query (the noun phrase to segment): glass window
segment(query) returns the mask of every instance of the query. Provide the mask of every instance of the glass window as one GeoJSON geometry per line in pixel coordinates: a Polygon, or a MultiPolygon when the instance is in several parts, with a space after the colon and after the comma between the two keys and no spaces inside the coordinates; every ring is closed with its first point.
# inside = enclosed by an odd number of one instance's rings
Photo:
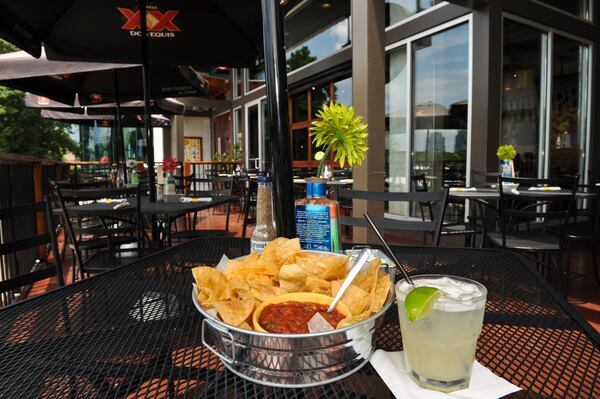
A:
{"type": "Polygon", "coordinates": [[[263,58],[259,58],[256,63],[256,65],[252,68],[248,69],[248,73],[247,90],[249,92],[262,86],[265,84],[265,66],[263,58]]]}
{"type": "Polygon", "coordinates": [[[550,140],[549,176],[576,175],[585,176],[585,156],[587,127],[588,79],[588,57],[589,47],[574,40],[555,34],[553,44],[551,109],[550,140]]]}
{"type": "Polygon", "coordinates": [[[312,90],[311,101],[312,117],[315,118],[317,113],[321,107],[325,104],[329,104],[331,100],[330,95],[330,84],[329,82],[325,84],[318,86],[314,86],[310,89],[312,90]]]}
{"type": "Polygon", "coordinates": [[[590,0],[536,0],[549,6],[553,7],[587,20],[591,20],[590,5],[590,0]]]}
{"type": "Polygon", "coordinates": [[[300,122],[308,120],[308,96],[306,92],[296,95],[292,97],[292,123],[300,122]]]}
{"type": "Polygon", "coordinates": [[[350,0],[327,1],[320,0],[318,1],[308,1],[304,3],[290,2],[284,23],[287,66],[288,72],[295,70],[316,60],[324,58],[333,52],[350,44],[350,0]]]}
{"type": "Polygon", "coordinates": [[[542,65],[544,47],[548,36],[540,30],[506,19],[504,26],[503,84],[501,144],[511,144],[516,148],[518,155],[515,161],[515,168],[521,177],[532,177],[543,176],[543,162],[540,162],[540,146],[544,146],[543,142],[544,132],[542,113],[545,102],[542,95],[542,91],[545,86],[545,78],[542,76],[545,70],[542,65]]]}
{"type": "Polygon", "coordinates": [[[263,162],[264,166],[261,170],[266,170],[270,169],[271,159],[271,144],[268,125],[268,116],[267,103],[266,99],[261,100],[262,118],[263,147],[263,162]]]}
{"type": "MultiPolygon", "coordinates": [[[[247,108],[248,116],[248,130],[247,134],[248,140],[248,159],[250,160],[259,159],[259,114],[258,105],[255,105],[247,108]]],[[[252,163],[249,164],[252,166],[252,163]]]]}
{"type": "MultiPolygon", "coordinates": [[[[406,46],[402,46],[387,54],[386,59],[385,115],[386,119],[386,140],[385,138],[387,189],[391,192],[410,192],[406,170],[408,153],[407,148],[407,116],[408,112],[407,95],[407,83],[408,71],[406,46]]],[[[389,212],[400,214],[405,214],[405,206],[401,203],[389,203],[388,208],[389,212]]]]}
{"type": "Polygon", "coordinates": [[[352,79],[353,78],[350,77],[334,82],[334,86],[333,90],[334,100],[339,103],[343,103],[349,106],[352,105],[352,79]]]}
{"type": "Polygon", "coordinates": [[[413,175],[425,174],[431,182],[432,189],[437,190],[445,186],[464,185],[466,177],[467,145],[469,55],[468,24],[464,24],[413,42],[413,100],[412,111],[413,175]]]}
{"type": "Polygon", "coordinates": [[[292,131],[292,140],[293,156],[295,161],[305,161],[309,159],[309,144],[308,139],[309,141],[308,128],[303,128],[301,129],[297,129],[292,131]]]}
{"type": "Polygon", "coordinates": [[[233,122],[233,143],[234,145],[242,141],[242,115],[241,108],[238,108],[233,111],[234,115],[233,122]]]}
{"type": "Polygon", "coordinates": [[[386,26],[391,26],[407,18],[443,2],[443,0],[385,0],[385,18],[386,26]]]}

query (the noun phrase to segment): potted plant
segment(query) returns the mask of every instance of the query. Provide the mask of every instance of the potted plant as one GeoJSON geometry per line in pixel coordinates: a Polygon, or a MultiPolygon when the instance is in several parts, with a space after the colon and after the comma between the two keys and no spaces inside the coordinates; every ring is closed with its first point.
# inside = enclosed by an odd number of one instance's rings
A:
{"type": "Polygon", "coordinates": [[[319,166],[317,172],[317,178],[324,177],[324,169],[327,161],[330,157],[330,152],[335,152],[334,161],[338,161],[342,168],[347,161],[350,166],[356,165],[360,165],[365,158],[368,147],[368,126],[362,122],[362,116],[356,114],[352,106],[349,107],[344,104],[331,102],[329,105],[324,104],[317,114],[318,119],[312,122],[311,133],[314,145],[325,149],[315,154],[315,159],[319,160],[319,166]]]}
{"type": "Polygon", "coordinates": [[[500,174],[504,177],[514,177],[514,159],[517,153],[515,147],[509,144],[510,145],[503,145],[498,147],[497,153],[500,163],[500,174]]]}

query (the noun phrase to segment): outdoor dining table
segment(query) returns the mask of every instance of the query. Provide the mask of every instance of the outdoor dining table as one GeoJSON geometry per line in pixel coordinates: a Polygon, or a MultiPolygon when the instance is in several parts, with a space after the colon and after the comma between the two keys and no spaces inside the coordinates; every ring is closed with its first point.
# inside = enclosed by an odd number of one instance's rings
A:
{"type": "MultiPolygon", "coordinates": [[[[197,212],[218,206],[225,205],[237,199],[235,196],[212,196],[210,201],[182,202],[179,200],[150,202],[148,197],[141,198],[141,214],[148,216],[156,216],[159,228],[159,233],[156,239],[161,235],[163,241],[168,244],[170,243],[170,235],[172,223],[178,218],[187,214],[197,212]]],[[[106,217],[117,203],[112,203],[94,202],[90,203],[77,205],[70,205],[67,209],[76,209],[89,217],[106,217]]],[[[55,209],[54,213],[62,213],[62,209],[55,209]]],[[[127,206],[135,207],[134,203],[127,206]]]]}
{"type": "MultiPolygon", "coordinates": [[[[370,363],[349,377],[334,383],[303,389],[276,389],[246,381],[226,369],[217,357],[202,344],[201,333],[202,318],[192,303],[192,268],[199,265],[215,265],[224,254],[231,258],[249,253],[249,240],[235,238],[205,238],[194,240],[141,259],[133,263],[4,308],[0,310],[0,398],[78,397],[111,398],[119,397],[176,398],[393,398],[391,393],[370,363]]],[[[506,251],[444,248],[393,247],[395,254],[410,274],[439,273],[463,276],[482,282],[488,290],[485,318],[476,353],[476,359],[488,369],[523,389],[510,398],[600,398],[600,337],[556,291],[519,256],[506,251]]],[[[396,305],[392,304],[376,334],[376,347],[388,351],[400,351],[402,344],[396,305]]]]}
{"type": "MultiPolygon", "coordinates": [[[[494,200],[500,200],[500,192],[495,188],[476,188],[476,191],[472,190],[467,190],[459,191],[451,190],[449,193],[449,197],[457,199],[471,199],[494,200]]],[[[541,190],[518,190],[520,196],[525,197],[539,197],[560,196],[568,197],[572,194],[570,190],[545,191],[541,190]]],[[[597,193],[589,192],[579,191],[575,193],[575,199],[585,199],[594,197],[597,193]]]]}

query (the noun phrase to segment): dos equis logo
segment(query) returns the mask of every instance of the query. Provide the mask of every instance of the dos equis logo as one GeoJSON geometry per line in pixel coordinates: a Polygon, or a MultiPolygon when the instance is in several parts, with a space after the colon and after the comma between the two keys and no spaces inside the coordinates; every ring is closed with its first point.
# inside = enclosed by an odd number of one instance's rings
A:
{"type": "MultiPolygon", "coordinates": [[[[180,28],[175,24],[174,20],[180,10],[170,10],[163,12],[152,6],[148,6],[146,12],[146,24],[149,37],[168,38],[175,38],[176,32],[180,32],[180,28]]],[[[124,18],[125,21],[121,29],[129,31],[131,36],[141,36],[141,14],[139,10],[134,10],[126,8],[116,7],[124,18]]]]}

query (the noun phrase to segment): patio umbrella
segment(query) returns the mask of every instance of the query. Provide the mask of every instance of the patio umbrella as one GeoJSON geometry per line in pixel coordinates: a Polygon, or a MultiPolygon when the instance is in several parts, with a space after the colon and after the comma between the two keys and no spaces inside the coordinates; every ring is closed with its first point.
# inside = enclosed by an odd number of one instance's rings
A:
{"type": "MultiPolygon", "coordinates": [[[[269,109],[269,126],[272,130],[273,164],[276,212],[279,233],[288,236],[293,235],[295,230],[290,138],[287,117],[287,81],[281,4],[278,0],[231,0],[223,1],[155,0],[148,4],[146,0],[119,0],[102,2],[90,0],[57,0],[42,2],[38,0],[0,0],[0,36],[34,55],[40,55],[42,41],[50,59],[136,63],[144,64],[143,81],[146,88],[150,84],[147,65],[192,65],[200,67],[253,67],[262,44],[261,38],[265,41],[266,81],[269,109]]],[[[151,134],[147,128],[148,144],[148,164],[154,165],[151,134]]],[[[149,176],[151,200],[155,199],[155,175],[151,166],[149,176]]],[[[149,119],[149,97],[145,95],[146,114],[149,119]]]]}
{"type": "MultiPolygon", "coordinates": [[[[40,113],[43,118],[50,119],[60,122],[90,126],[112,127],[116,126],[114,116],[108,115],[85,115],[74,113],[49,110],[42,109],[40,113]]],[[[128,115],[121,118],[120,127],[143,127],[145,122],[144,118],[140,115],[128,115]]],[[[151,117],[152,126],[164,128],[170,127],[170,119],[160,114],[153,114],[151,117]]]]}
{"type": "MultiPolygon", "coordinates": [[[[82,62],[49,61],[44,54],[38,59],[22,51],[0,55],[0,84],[46,97],[68,105],[83,105],[140,100],[143,96],[143,83],[141,75],[142,66],[129,64],[124,65],[82,62]]],[[[155,99],[170,97],[201,96],[208,92],[208,82],[194,69],[188,66],[153,66],[149,68],[153,78],[148,87],[148,97],[155,99]]]]}
{"type": "MultiPolygon", "coordinates": [[[[32,108],[36,108],[48,110],[91,115],[114,115],[117,104],[112,103],[83,106],[73,106],[55,101],[46,97],[36,95],[32,93],[26,93],[25,98],[25,106],[32,108]]],[[[183,115],[185,112],[185,104],[173,98],[167,98],[163,99],[150,100],[151,114],[174,115],[183,115]]],[[[144,101],[132,101],[119,104],[122,115],[130,115],[128,114],[140,115],[144,113],[144,101]]]]}

